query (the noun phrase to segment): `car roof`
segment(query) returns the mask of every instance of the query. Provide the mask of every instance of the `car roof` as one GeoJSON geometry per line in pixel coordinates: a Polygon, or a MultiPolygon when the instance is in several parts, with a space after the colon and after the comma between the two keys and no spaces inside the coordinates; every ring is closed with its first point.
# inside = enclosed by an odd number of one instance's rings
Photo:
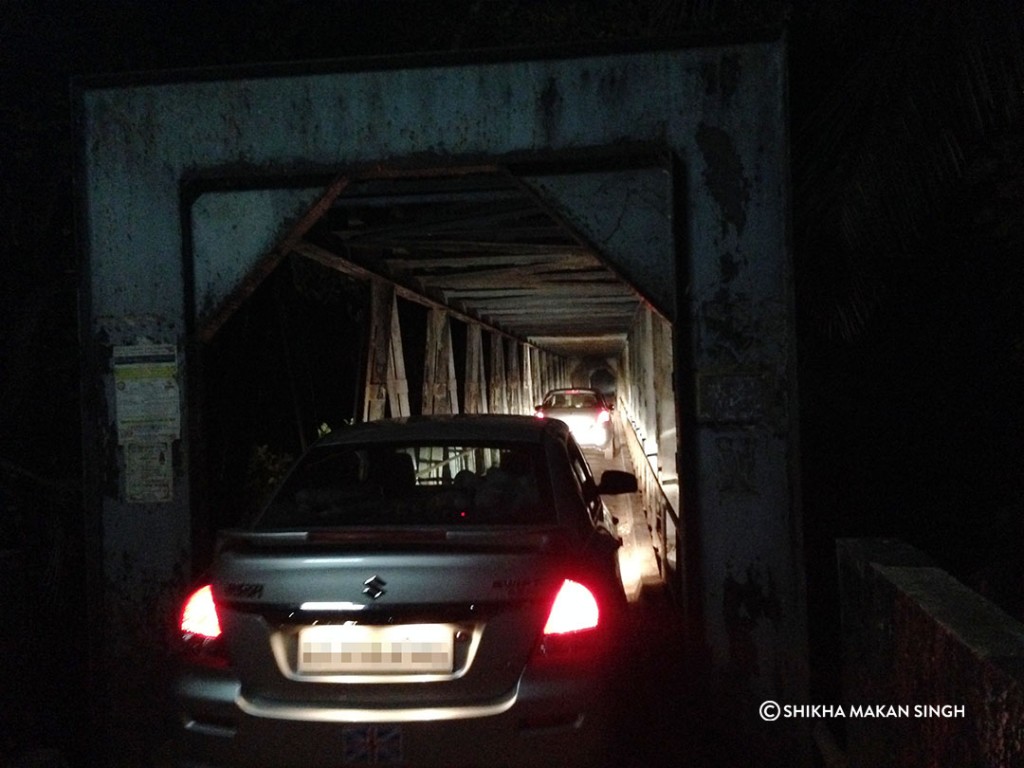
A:
{"type": "Polygon", "coordinates": [[[492,440],[502,442],[520,442],[541,443],[546,437],[564,440],[569,428],[563,423],[556,420],[543,420],[526,415],[474,414],[417,416],[363,422],[338,428],[320,440],[317,445],[361,444],[379,442],[446,440],[492,440]]]}

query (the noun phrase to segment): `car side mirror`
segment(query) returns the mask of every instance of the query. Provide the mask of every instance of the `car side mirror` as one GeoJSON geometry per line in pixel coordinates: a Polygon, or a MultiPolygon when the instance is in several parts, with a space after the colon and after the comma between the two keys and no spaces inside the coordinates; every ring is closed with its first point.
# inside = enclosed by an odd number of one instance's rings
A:
{"type": "Polygon", "coordinates": [[[600,481],[597,487],[597,492],[602,495],[616,495],[636,492],[638,489],[638,484],[636,476],[632,473],[619,470],[605,470],[601,476],[600,481]]]}

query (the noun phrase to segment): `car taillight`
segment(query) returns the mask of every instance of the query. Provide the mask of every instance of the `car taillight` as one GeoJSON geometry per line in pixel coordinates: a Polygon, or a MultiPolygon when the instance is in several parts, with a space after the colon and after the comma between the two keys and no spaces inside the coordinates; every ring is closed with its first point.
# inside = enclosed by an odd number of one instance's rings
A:
{"type": "Polygon", "coordinates": [[[221,633],[220,624],[212,594],[212,589],[210,585],[205,585],[193,593],[188,599],[183,609],[181,623],[182,634],[195,635],[211,639],[219,637],[221,633]]]}
{"type": "Polygon", "coordinates": [[[536,418],[542,419],[546,418],[546,414],[541,410],[535,410],[534,414],[536,418]]]}
{"type": "Polygon", "coordinates": [[[601,409],[598,414],[596,420],[598,424],[602,424],[606,423],[610,421],[610,412],[606,409],[601,409]]]}
{"type": "Polygon", "coordinates": [[[600,630],[601,614],[596,596],[589,588],[576,581],[564,580],[550,608],[536,656],[538,660],[554,662],[578,662],[589,658],[600,648],[603,634],[600,630]]]}
{"type": "Polygon", "coordinates": [[[180,629],[183,643],[192,660],[206,665],[220,667],[226,666],[227,660],[223,649],[221,625],[210,585],[206,585],[193,592],[187,599],[181,614],[180,629]]]}
{"type": "Polygon", "coordinates": [[[596,598],[588,588],[577,582],[565,579],[558,593],[551,608],[544,630],[545,636],[581,631],[597,627],[599,620],[599,610],[596,598]]]}

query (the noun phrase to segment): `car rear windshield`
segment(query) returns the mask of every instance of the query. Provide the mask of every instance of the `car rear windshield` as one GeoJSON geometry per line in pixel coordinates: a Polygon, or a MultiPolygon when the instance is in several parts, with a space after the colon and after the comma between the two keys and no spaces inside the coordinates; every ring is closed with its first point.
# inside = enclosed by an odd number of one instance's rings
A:
{"type": "Polygon", "coordinates": [[[599,406],[600,402],[598,398],[594,393],[588,392],[563,392],[552,394],[544,404],[546,407],[555,408],[595,408],[599,406]]]}
{"type": "Polygon", "coordinates": [[[428,444],[348,445],[315,447],[303,457],[255,523],[255,530],[307,529],[358,526],[528,525],[554,522],[555,516],[541,446],[517,444],[457,444],[437,442],[428,444]]]}

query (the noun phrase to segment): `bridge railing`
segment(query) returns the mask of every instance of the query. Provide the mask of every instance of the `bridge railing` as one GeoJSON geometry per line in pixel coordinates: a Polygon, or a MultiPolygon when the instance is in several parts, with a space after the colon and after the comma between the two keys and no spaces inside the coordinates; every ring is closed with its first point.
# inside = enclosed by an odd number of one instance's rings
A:
{"type": "Polygon", "coordinates": [[[621,406],[616,408],[617,420],[617,433],[620,438],[619,450],[627,459],[637,477],[644,515],[654,546],[660,575],[678,599],[681,594],[679,527],[679,515],[672,499],[675,488],[668,489],[662,482],[657,469],[657,453],[647,454],[646,443],[635,424],[621,406]]]}

